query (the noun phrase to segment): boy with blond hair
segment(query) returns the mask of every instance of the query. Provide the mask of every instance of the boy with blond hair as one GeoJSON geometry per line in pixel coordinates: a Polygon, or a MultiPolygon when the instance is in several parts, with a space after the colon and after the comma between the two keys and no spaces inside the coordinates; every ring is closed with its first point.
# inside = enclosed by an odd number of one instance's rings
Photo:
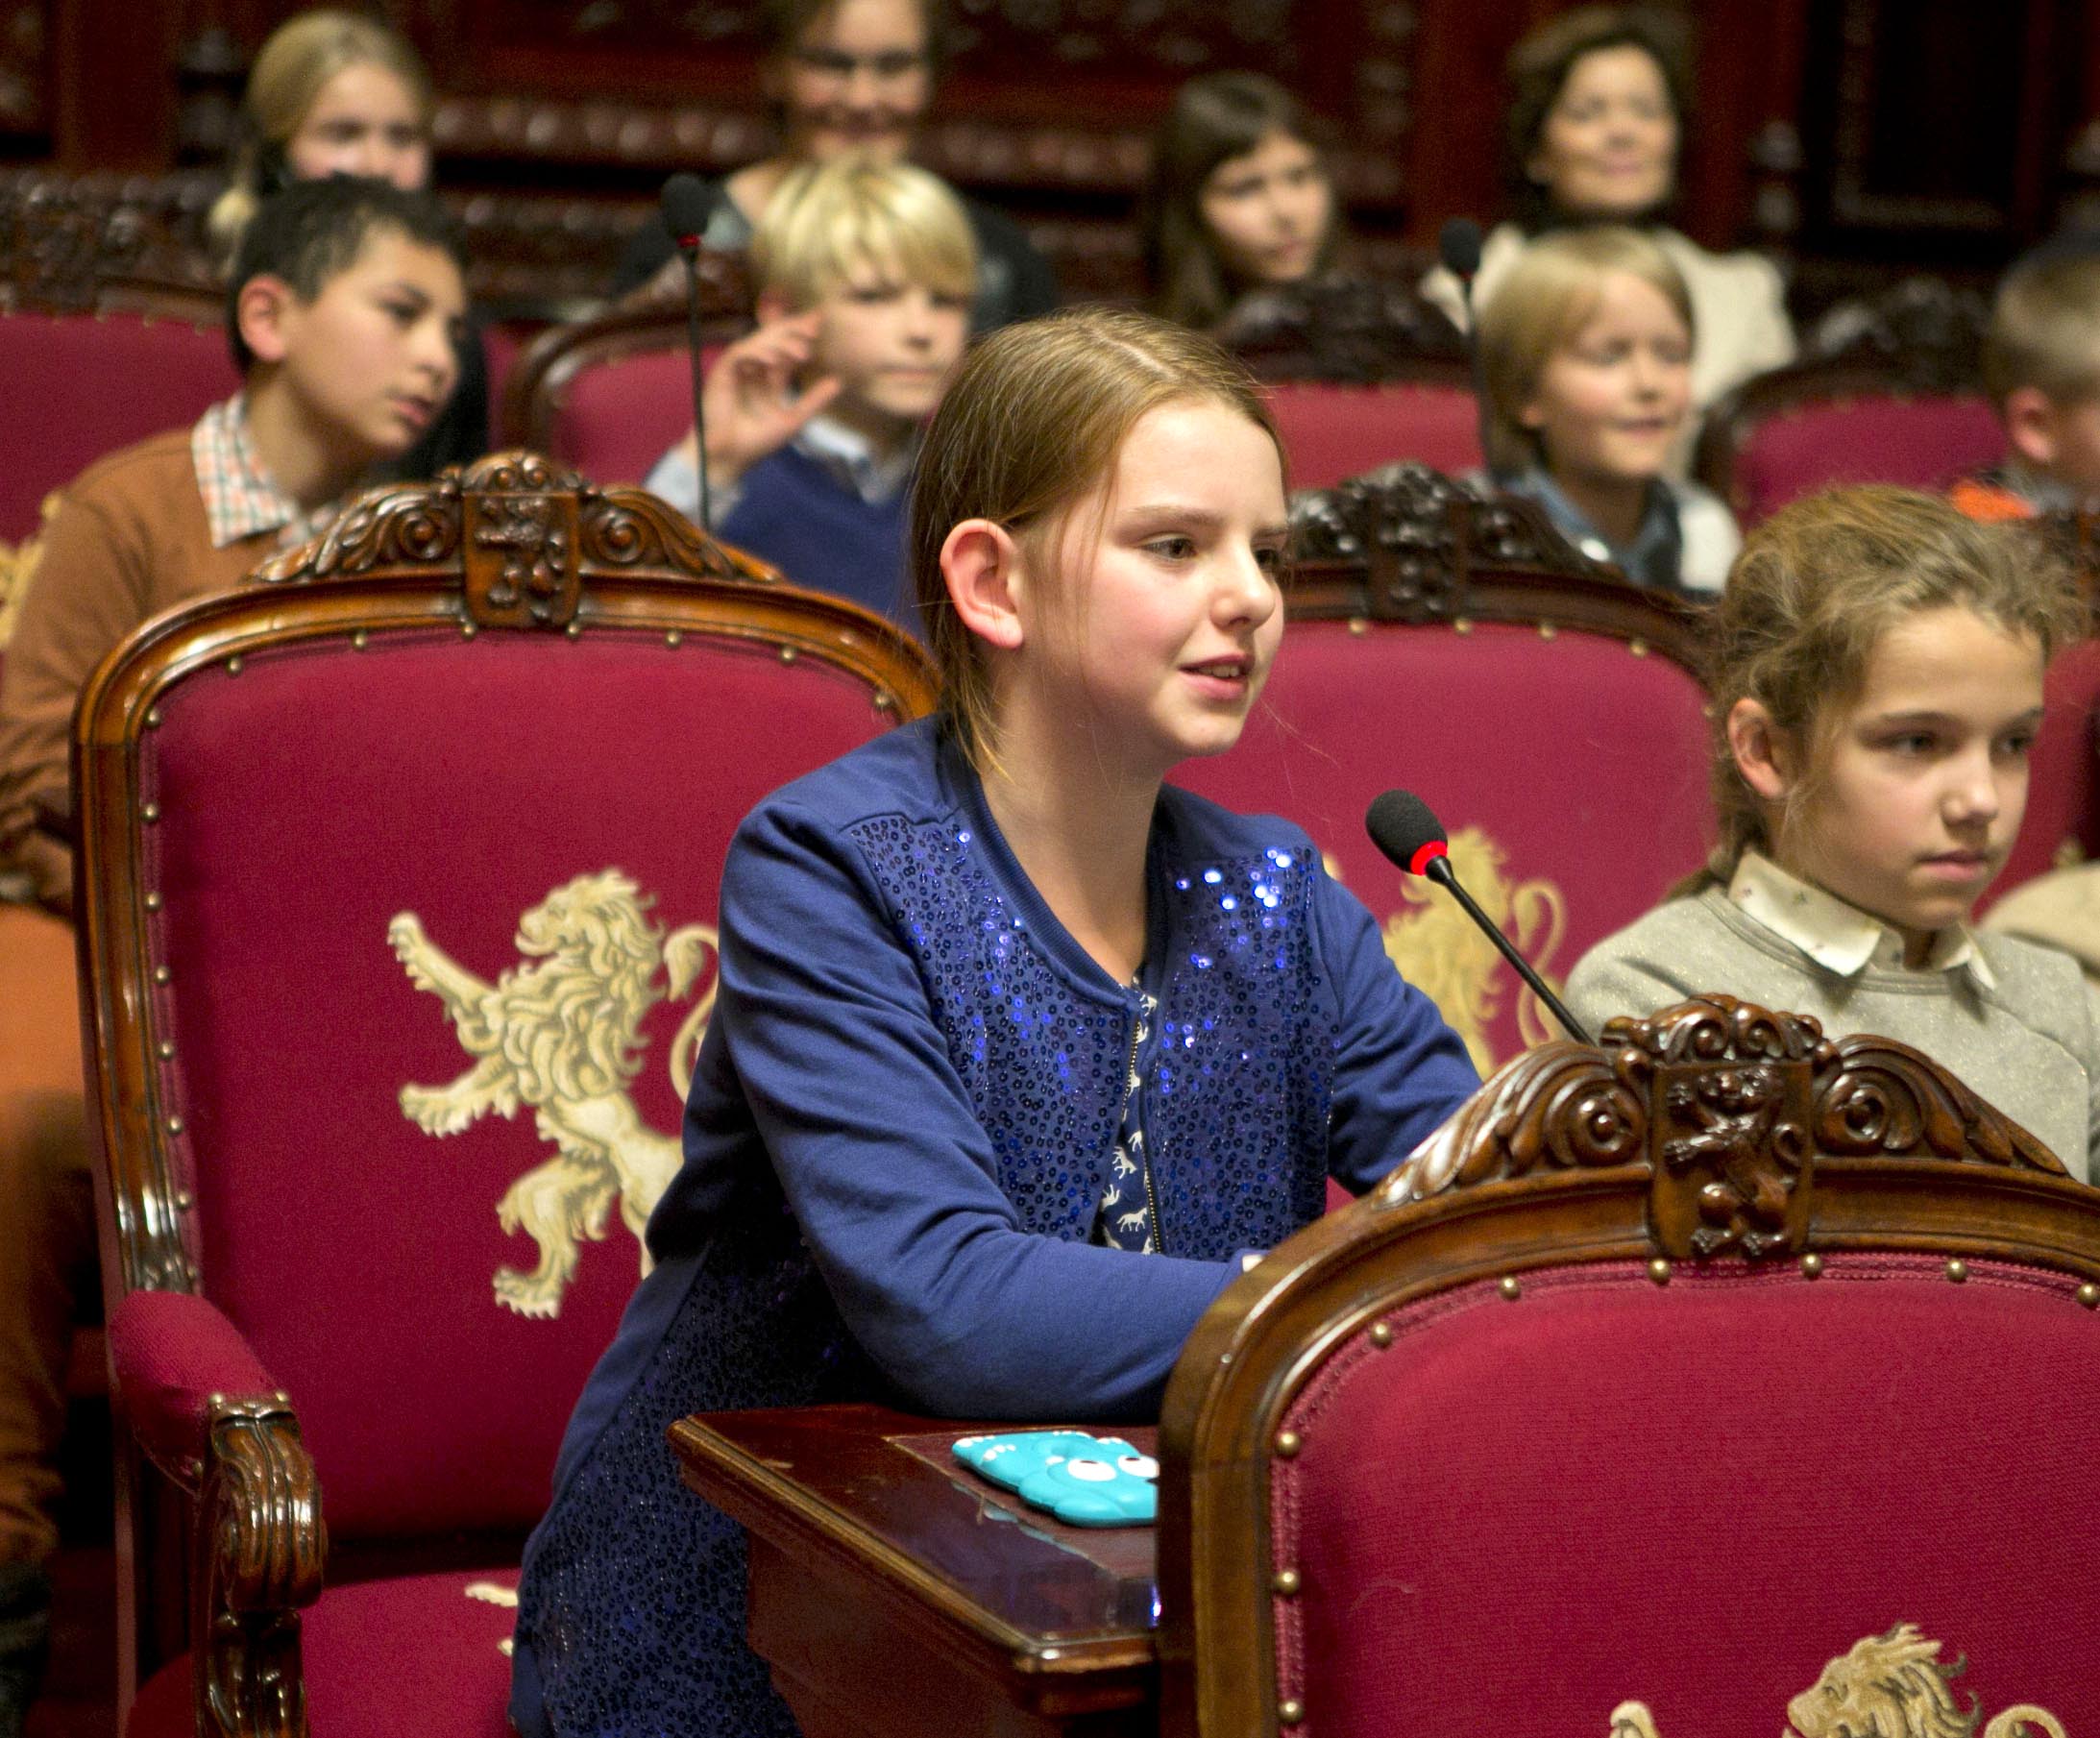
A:
{"type": "Polygon", "coordinates": [[[63,1381],[75,1295],[93,1286],[94,1236],[71,917],[69,722],[78,691],[102,658],[145,619],[179,602],[240,584],[261,560],[324,529],[347,491],[413,446],[444,407],[457,378],[455,342],[466,306],[458,242],[447,217],[428,198],[376,182],[338,178],[303,183],[268,200],[244,233],[228,296],[228,332],[244,386],[198,421],[99,460],[67,489],[52,521],[0,673],[0,1738],[15,1738],[40,1677],[48,1632],[58,1448],[65,1412],[63,1381]]]}
{"type": "Polygon", "coordinates": [[[1985,348],[1984,378],[2005,429],[2010,453],[2000,465],[1958,481],[1949,493],[1954,505],[1972,518],[1996,522],[2100,506],[2100,251],[2044,253],[2015,265],[2001,284],[1985,348]]]}
{"type": "MultiPolygon", "coordinates": [[[[938,404],[964,352],[978,265],[965,208],[942,182],[915,166],[850,158],[798,168],[784,181],[756,228],[749,256],[757,291],[758,330],[723,352],[703,387],[712,527],[721,538],[775,565],[797,583],[837,593],[917,630],[902,583],[907,488],[921,428],[938,404]]],[[[691,433],[653,469],[647,485],[696,519],[699,505],[695,438],[691,433]]]]}

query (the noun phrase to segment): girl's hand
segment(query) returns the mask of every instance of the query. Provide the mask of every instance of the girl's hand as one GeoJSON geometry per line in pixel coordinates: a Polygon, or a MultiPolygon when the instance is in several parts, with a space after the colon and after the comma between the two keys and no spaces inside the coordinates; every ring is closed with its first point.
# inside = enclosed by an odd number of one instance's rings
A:
{"type": "MultiPolygon", "coordinates": [[[[796,378],[813,354],[819,315],[815,311],[769,321],[724,350],[705,378],[702,399],[711,486],[724,489],[734,486],[751,466],[784,446],[838,395],[842,383],[828,375],[796,387],[796,378]]],[[[682,447],[689,457],[695,455],[695,436],[689,432],[682,447]]]]}

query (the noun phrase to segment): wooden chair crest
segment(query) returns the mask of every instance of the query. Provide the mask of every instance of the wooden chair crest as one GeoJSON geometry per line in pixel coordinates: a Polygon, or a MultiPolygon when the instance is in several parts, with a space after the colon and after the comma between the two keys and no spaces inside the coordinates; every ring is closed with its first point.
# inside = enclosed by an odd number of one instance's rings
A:
{"type": "Polygon", "coordinates": [[[1697,669],[1697,608],[1676,596],[1634,586],[1615,568],[1585,556],[1566,542],[1535,503],[1508,496],[1479,496],[1428,465],[1399,462],[1346,480],[1332,488],[1299,492],[1291,502],[1293,576],[1288,602],[1292,619],[1359,618],[1415,624],[1524,623],[1547,627],[1580,626],[1660,650],[1693,671],[1697,669]]]}
{"type": "MultiPolygon", "coordinates": [[[[1511,1062],[1371,1195],[1300,1233],[1227,1290],[1194,1332],[1168,1388],[1161,1422],[1160,1579],[1164,1732],[1216,1734],[1362,1729],[1319,1698],[1321,1671],[1289,1637],[1301,1582],[1278,1530],[1295,1526],[1276,1494],[1302,1449],[1295,1419],[1322,1417],[1313,1395],[1346,1360],[1376,1357],[1483,1286],[1513,1303],[1580,1268],[1648,1294],[1735,1275],[1830,1284],[1845,1261],[1909,1264],[1912,1283],[2006,1278],[2090,1312],[2100,1309],[2100,1194],[2071,1180],[2049,1150],[1931,1060],[1902,1043],[1867,1035],[1828,1040],[1816,1020],[1711,994],[1605,1027],[1599,1047],[1551,1042],[1511,1062]]],[[[1602,1592],[1596,1611],[1564,1613],[1574,1630],[1610,1625],[1616,1615],[1602,1592]]],[[[1661,1444],[1649,1451],[1654,1488],[1667,1492],[1676,1469],[1661,1444]]],[[[1425,1620],[1469,1631],[1477,1613],[1430,1611],[1425,1620]]],[[[1453,1678],[1452,1719],[1460,1719],[1472,1686],[1453,1678]]],[[[1555,1443],[1536,1442],[1536,1460],[1562,1465],[1555,1443]]],[[[1373,1466],[1383,1450],[1368,1441],[1359,1453],[1373,1466]]]]}
{"type": "Polygon", "coordinates": [[[1292,284],[1263,287],[1241,298],[1214,334],[1264,382],[1313,380],[1362,385],[1407,379],[1472,391],[1470,356],[1465,337],[1441,309],[1419,294],[1412,282],[1331,275],[1292,284]]]}

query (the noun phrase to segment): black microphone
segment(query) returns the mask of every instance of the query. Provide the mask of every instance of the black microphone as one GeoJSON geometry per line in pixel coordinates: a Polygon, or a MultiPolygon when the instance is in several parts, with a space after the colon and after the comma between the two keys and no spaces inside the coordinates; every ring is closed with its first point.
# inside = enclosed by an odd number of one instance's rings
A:
{"type": "Polygon", "coordinates": [[[1425,876],[1447,889],[1575,1040],[1589,1046],[1595,1042],[1458,881],[1449,862],[1447,835],[1434,814],[1417,795],[1400,789],[1380,795],[1369,807],[1365,825],[1372,842],[1391,862],[1410,874],[1425,876]]]}
{"type": "Polygon", "coordinates": [[[1465,318],[1465,333],[1470,372],[1477,403],[1477,434],[1484,465],[1493,470],[1488,438],[1489,417],[1477,340],[1474,286],[1482,257],[1483,238],[1479,223],[1464,216],[1448,219],[1440,230],[1438,246],[1441,262],[1458,281],[1465,318]]]}
{"type": "Polygon", "coordinates": [[[718,195],[700,177],[681,171],[667,179],[660,193],[660,217],[686,265],[688,332],[698,488],[698,520],[703,528],[711,528],[711,505],[704,426],[702,371],[700,354],[699,295],[697,257],[701,238],[713,214],[718,195]]]}
{"type": "Polygon", "coordinates": [[[1483,238],[1479,224],[1472,218],[1460,216],[1447,220],[1441,229],[1439,236],[1439,255],[1444,265],[1459,280],[1470,316],[1472,285],[1481,260],[1483,238]]]}

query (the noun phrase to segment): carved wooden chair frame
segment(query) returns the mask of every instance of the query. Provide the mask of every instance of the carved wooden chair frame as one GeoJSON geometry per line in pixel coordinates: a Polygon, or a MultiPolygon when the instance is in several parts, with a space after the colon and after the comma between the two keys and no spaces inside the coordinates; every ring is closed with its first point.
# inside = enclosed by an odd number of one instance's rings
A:
{"type": "MultiPolygon", "coordinates": [[[[598,314],[572,323],[549,328],[533,339],[510,370],[504,383],[499,422],[505,445],[545,453],[565,395],[574,379],[587,368],[654,352],[684,349],[688,334],[683,263],[675,258],[650,280],[598,314]]],[[[744,255],[702,249],[698,257],[702,346],[726,342],[749,330],[753,318],[752,295],[744,255]]]]}
{"type": "Polygon", "coordinates": [[[1265,287],[1241,298],[1215,333],[1261,380],[1275,382],[1319,381],[1368,386],[1390,382],[1409,382],[1451,387],[1470,394],[1475,388],[1466,336],[1407,280],[1333,275],[1295,284],[1265,287]]]}
{"type": "Polygon", "coordinates": [[[1656,649],[1696,674],[1699,672],[1700,606],[1678,596],[1635,586],[1612,566],[1591,560],[1567,544],[1535,503],[1512,497],[1478,498],[1429,466],[1411,462],[1390,465],[1327,489],[1294,495],[1291,506],[1293,574],[1286,597],[1289,619],[1448,626],[1464,633],[1477,622],[1531,624],[1548,637],[1565,628],[1620,638],[1638,656],[1656,649]]]}
{"type": "Polygon", "coordinates": [[[2071,1180],[2049,1150],[1917,1050],[1864,1034],[1829,1041],[1815,1020],[1711,995],[1606,1026],[1598,1048],[1557,1040],[1511,1061],[1370,1196],[1301,1232],[1224,1293],[1191,1336],[1168,1388],[1160,1427],[1160,1557],[1164,1734],[1277,1734],[1304,1714],[1279,1701],[1273,1603],[1294,1587],[1248,1569],[1274,1561],[1268,1504],[1272,1462],[1297,1450],[1279,1421],[1325,1359],[1358,1334],[1386,1343],[1388,1311],[1438,1292],[1489,1279],[1517,1298],[1528,1269],[1638,1260],[1664,1285],[1679,1262],[1791,1261],[1813,1280],[1829,1255],[1876,1249],[1944,1256],[1950,1281],[1966,1278],[1966,1261],[1989,1258],[2054,1269],[2078,1278],[2077,1302],[2100,1310],[2100,1194],[2071,1180]],[[1759,1109],[1761,1127],[1723,1144],[1681,1138],[1711,1127],[1697,1109],[1719,1091],[1759,1109]],[[1745,1173],[1770,1187],[1737,1188],[1745,1173]]]}
{"type": "MultiPolygon", "coordinates": [[[[103,1275],[110,1313],[134,1289],[198,1293],[202,1279],[189,1194],[181,1187],[162,1102],[174,1049],[157,1029],[155,986],[166,978],[153,940],[159,894],[143,877],[146,834],[159,818],[140,789],[140,747],[164,690],[208,666],[236,670],[258,649],[339,639],[359,649],[391,634],[449,625],[467,638],[487,631],[583,636],[607,627],[659,634],[673,648],[687,635],[739,636],[777,649],[781,659],[816,658],[868,684],[877,708],[909,719],[932,708],[937,683],[925,652],[891,624],[843,600],[789,586],[772,570],[709,539],[646,491],[597,488],[527,453],[496,453],[433,484],[381,488],[351,506],[324,537],[262,564],[248,586],[191,602],[147,622],[89,680],[77,718],[74,755],[81,798],[81,933],[91,1046],[92,1122],[103,1153],[103,1275]]],[[[213,1395],[201,1457],[147,1453],[189,1501],[195,1552],[188,1598],[200,1731],[305,1731],[297,1612],[320,1596],[327,1544],[313,1473],[288,1396],[275,1391],[213,1395]]],[[[183,1594],[153,1581],[147,1512],[120,1454],[120,1554],[134,1575],[119,1588],[123,1701],[135,1694],[141,1648],[166,1641],[183,1594]]]]}

